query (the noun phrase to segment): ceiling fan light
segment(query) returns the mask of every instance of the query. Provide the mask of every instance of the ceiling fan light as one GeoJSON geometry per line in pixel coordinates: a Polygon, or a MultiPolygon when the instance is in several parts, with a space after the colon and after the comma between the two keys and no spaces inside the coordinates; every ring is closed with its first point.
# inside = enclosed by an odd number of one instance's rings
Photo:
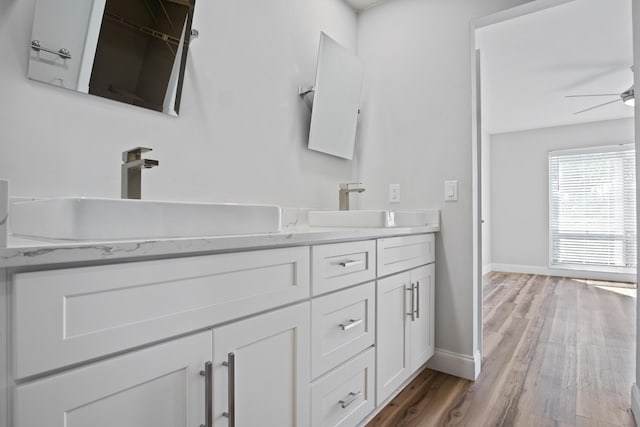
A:
{"type": "Polygon", "coordinates": [[[627,106],[634,107],[635,105],[635,98],[633,97],[627,98],[629,99],[624,100],[624,102],[627,106]]]}

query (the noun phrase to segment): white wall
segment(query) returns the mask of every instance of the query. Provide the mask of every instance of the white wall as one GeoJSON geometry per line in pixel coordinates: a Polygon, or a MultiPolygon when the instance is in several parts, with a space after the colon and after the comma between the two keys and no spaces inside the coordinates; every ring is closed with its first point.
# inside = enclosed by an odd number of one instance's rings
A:
{"type": "Polygon", "coordinates": [[[528,2],[524,0],[393,0],[363,12],[358,19],[358,50],[365,63],[365,90],[355,163],[306,150],[309,111],[297,96],[297,87],[313,81],[319,30],[323,30],[349,48],[356,46],[356,17],[341,0],[250,1],[246,0],[210,0],[198,2],[194,24],[202,36],[191,46],[179,119],[29,81],[25,78],[33,0],[0,0],[0,94],[0,177],[10,178],[12,196],[51,196],[86,195],[119,198],[121,150],[140,145],[155,148],[149,157],[160,160],[160,167],[143,173],[143,197],[150,199],[247,201],[327,208],[337,208],[337,183],[362,179],[368,191],[355,198],[361,207],[380,208],[387,206],[388,183],[402,184],[402,208],[442,208],[442,230],[437,240],[437,318],[436,347],[465,356],[474,356],[473,327],[471,124],[471,20],[528,2]],[[443,203],[443,180],[459,179],[459,202],[443,203]]]}
{"type": "Polygon", "coordinates": [[[160,167],[143,173],[143,197],[149,199],[263,202],[295,206],[337,208],[337,184],[354,179],[354,163],[306,150],[310,111],[297,94],[298,85],[311,85],[314,79],[320,30],[355,50],[357,16],[340,0],[305,0],[285,1],[213,0],[199,1],[196,6],[194,26],[200,30],[200,37],[192,44],[188,59],[180,118],[176,119],[154,112],[29,81],[26,77],[34,0],[0,0],[0,153],[0,177],[9,179],[11,196],[62,196],[79,195],[119,197],[121,152],[136,145],[154,148],[149,157],[160,161],[160,167]]]}
{"type": "Polygon", "coordinates": [[[368,190],[361,195],[362,207],[368,208],[388,206],[388,183],[401,183],[402,202],[400,208],[434,207],[442,209],[441,232],[436,241],[436,348],[472,358],[477,350],[473,348],[472,206],[472,172],[471,163],[472,133],[470,20],[527,2],[523,0],[394,0],[360,13],[358,36],[359,54],[364,61],[365,75],[364,101],[359,146],[361,176],[368,190]],[[459,179],[459,202],[443,203],[443,182],[449,179],[459,179]]]}
{"type": "Polygon", "coordinates": [[[540,268],[548,268],[549,258],[548,185],[548,152],[553,150],[630,143],[634,141],[634,123],[632,118],[583,124],[491,135],[491,210],[492,234],[491,261],[493,265],[502,264],[540,268]]]}

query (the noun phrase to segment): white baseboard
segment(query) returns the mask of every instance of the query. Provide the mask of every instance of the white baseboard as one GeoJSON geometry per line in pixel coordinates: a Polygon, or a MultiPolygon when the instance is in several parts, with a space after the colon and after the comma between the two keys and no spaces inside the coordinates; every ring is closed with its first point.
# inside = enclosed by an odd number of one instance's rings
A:
{"type": "Polygon", "coordinates": [[[491,264],[493,272],[502,272],[543,275],[583,279],[621,282],[636,283],[636,274],[616,273],[583,270],[553,269],[548,267],[528,265],[504,264],[497,264],[491,264]]]}
{"type": "Polygon", "coordinates": [[[636,425],[640,425],[640,391],[637,384],[634,383],[631,388],[631,409],[635,419],[636,425]]]}
{"type": "Polygon", "coordinates": [[[433,357],[424,365],[420,368],[409,378],[383,402],[378,402],[376,409],[369,414],[357,427],[364,427],[396,397],[401,392],[417,377],[427,368],[474,381],[480,373],[481,356],[477,351],[475,357],[456,353],[441,349],[436,349],[433,357]]]}
{"type": "Polygon", "coordinates": [[[451,352],[443,349],[436,349],[434,355],[427,364],[428,368],[455,376],[473,381],[477,378],[480,373],[481,357],[479,351],[473,356],[451,352]]]}

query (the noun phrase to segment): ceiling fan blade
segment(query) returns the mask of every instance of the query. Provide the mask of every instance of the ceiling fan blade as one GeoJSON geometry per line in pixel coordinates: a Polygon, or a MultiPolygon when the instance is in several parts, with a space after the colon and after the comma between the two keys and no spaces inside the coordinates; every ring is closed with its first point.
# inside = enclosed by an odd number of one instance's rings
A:
{"type": "Polygon", "coordinates": [[[600,107],[614,103],[623,101],[621,100],[623,99],[616,99],[618,100],[611,101],[601,104],[582,110],[577,112],[573,113],[575,115],[583,113],[600,107]]]}
{"type": "Polygon", "coordinates": [[[569,95],[564,97],[567,98],[586,97],[590,97],[609,96],[620,96],[620,94],[585,94],[583,95],[569,95]]]}

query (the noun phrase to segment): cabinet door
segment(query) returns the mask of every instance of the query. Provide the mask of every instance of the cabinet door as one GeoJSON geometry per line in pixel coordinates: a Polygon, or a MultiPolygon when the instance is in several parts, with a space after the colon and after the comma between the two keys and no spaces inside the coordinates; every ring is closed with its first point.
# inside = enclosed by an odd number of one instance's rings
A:
{"type": "Polygon", "coordinates": [[[377,372],[377,388],[376,405],[380,405],[388,397],[410,376],[410,371],[408,346],[409,334],[408,327],[411,306],[409,297],[411,292],[411,277],[409,272],[395,275],[378,281],[377,286],[377,317],[376,336],[377,356],[376,360],[377,372]]]}
{"type": "Polygon", "coordinates": [[[19,427],[48,426],[56,427],[197,427],[205,423],[205,377],[199,373],[211,358],[212,335],[209,331],[127,354],[18,386],[16,392],[14,426],[19,427]]]}
{"type": "Polygon", "coordinates": [[[233,323],[214,330],[214,427],[252,427],[265,425],[282,427],[293,426],[305,426],[309,425],[310,375],[310,315],[309,302],[233,323]]]}
{"type": "Polygon", "coordinates": [[[433,356],[434,352],[434,275],[434,263],[411,271],[411,282],[415,291],[414,302],[415,316],[414,320],[409,319],[410,327],[411,367],[411,372],[414,372],[433,356]]]}

